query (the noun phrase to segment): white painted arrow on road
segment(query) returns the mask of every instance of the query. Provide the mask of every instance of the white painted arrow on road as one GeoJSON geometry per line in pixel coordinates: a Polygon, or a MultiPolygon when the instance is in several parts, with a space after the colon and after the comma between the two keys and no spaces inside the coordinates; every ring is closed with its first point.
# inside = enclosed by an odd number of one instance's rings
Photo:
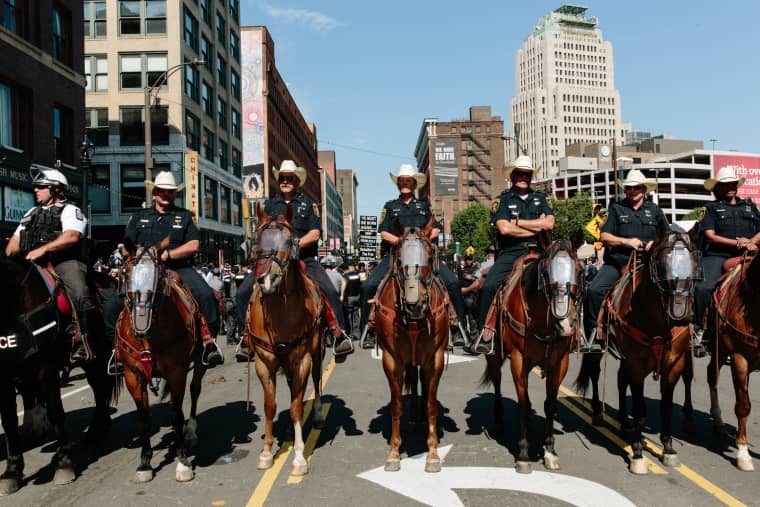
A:
{"type": "MultiPolygon", "coordinates": [[[[449,354],[447,360],[448,364],[464,363],[478,360],[480,358],[477,356],[462,356],[451,354],[449,354]]],[[[382,350],[378,348],[373,348],[371,351],[371,357],[378,360],[382,359],[382,350]]]]}
{"type": "MultiPolygon", "coordinates": [[[[426,453],[402,459],[400,472],[386,472],[380,467],[361,473],[357,477],[373,482],[399,494],[406,496],[426,505],[460,507],[464,506],[454,489],[488,489],[520,491],[551,497],[573,505],[595,507],[606,507],[613,505],[617,507],[634,507],[633,503],[615,491],[595,482],[567,475],[538,471],[534,471],[530,475],[518,474],[514,468],[482,467],[444,467],[440,473],[426,473],[424,470],[426,453]]],[[[453,446],[449,445],[438,449],[442,461],[453,446]]]]}

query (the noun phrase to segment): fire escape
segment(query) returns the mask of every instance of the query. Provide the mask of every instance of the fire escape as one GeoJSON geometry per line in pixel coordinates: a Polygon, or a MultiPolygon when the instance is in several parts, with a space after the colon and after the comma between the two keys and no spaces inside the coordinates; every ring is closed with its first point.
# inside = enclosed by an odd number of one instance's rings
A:
{"type": "Polygon", "coordinates": [[[469,184],[468,199],[471,202],[482,202],[487,204],[490,200],[491,188],[492,181],[489,172],[484,168],[490,166],[490,148],[487,144],[483,144],[482,140],[468,132],[462,136],[467,142],[467,161],[466,165],[468,173],[468,186],[469,184]]]}

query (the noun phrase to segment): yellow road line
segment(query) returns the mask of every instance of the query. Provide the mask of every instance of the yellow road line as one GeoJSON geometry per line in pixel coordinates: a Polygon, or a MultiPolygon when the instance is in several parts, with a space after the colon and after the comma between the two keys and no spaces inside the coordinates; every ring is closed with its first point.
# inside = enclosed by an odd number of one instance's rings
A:
{"type": "MultiPolygon", "coordinates": [[[[294,442],[286,440],[280,448],[274,458],[273,466],[266,471],[260,480],[245,507],[259,507],[263,506],[274,484],[290,454],[294,442]]],[[[307,397],[303,413],[302,421],[306,421],[310,414],[315,395],[315,391],[313,388],[307,397]]],[[[322,375],[320,386],[320,391],[323,391],[325,385],[335,366],[334,358],[332,358],[322,375]]]]}
{"type": "MultiPolygon", "coordinates": [[[[304,447],[304,456],[309,464],[310,463],[313,452],[322,430],[321,428],[312,427],[304,447]]],[[[329,403],[324,403],[321,408],[321,415],[323,420],[326,420],[331,404],[329,403]]],[[[290,484],[298,484],[303,480],[304,476],[297,476],[289,475],[287,483],[290,484]]]]}
{"type": "MultiPolygon", "coordinates": [[[[681,464],[673,469],[711,495],[720,502],[728,506],[735,507],[746,507],[746,504],[737,499],[724,490],[684,464],[681,464]]],[[[572,410],[577,413],[570,405],[569,399],[591,412],[592,409],[589,403],[574,392],[560,384],[560,391],[569,398],[558,400],[572,410]]],[[[657,445],[644,437],[642,440],[648,451],[661,459],[663,454],[662,449],[657,445]]],[[[606,423],[618,430],[620,429],[620,423],[603,412],[603,417],[606,423]]],[[[603,432],[604,428],[594,427],[599,432],[609,437],[603,432]]],[[[630,449],[629,445],[626,450],[630,449]]]]}

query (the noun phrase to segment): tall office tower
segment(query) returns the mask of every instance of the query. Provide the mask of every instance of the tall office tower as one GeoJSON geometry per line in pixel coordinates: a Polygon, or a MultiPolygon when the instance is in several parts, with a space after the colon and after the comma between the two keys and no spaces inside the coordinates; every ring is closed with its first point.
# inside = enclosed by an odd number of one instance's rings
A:
{"type": "MultiPolygon", "coordinates": [[[[621,119],[620,95],[615,88],[612,43],[604,40],[596,17],[587,17],[585,7],[564,5],[541,18],[533,31],[525,40],[515,57],[515,85],[516,97],[510,101],[511,137],[518,139],[520,150],[532,157],[534,163],[540,170],[537,177],[542,180],[559,174],[559,161],[565,154],[565,145],[582,142],[622,144],[626,134],[621,119]]],[[[513,143],[510,159],[517,156],[517,143],[513,143]]]]}
{"type": "Polygon", "coordinates": [[[240,0],[85,0],[84,7],[86,102],[85,126],[89,127],[89,137],[96,146],[91,168],[92,186],[90,192],[94,228],[99,238],[121,239],[127,219],[145,201],[146,117],[150,117],[150,135],[154,177],[160,170],[171,170],[178,182],[192,175],[177,203],[197,211],[201,237],[201,256],[203,260],[217,262],[220,251],[225,260],[240,260],[241,254],[239,247],[243,234],[241,204],[242,190],[242,142],[240,0]]]}

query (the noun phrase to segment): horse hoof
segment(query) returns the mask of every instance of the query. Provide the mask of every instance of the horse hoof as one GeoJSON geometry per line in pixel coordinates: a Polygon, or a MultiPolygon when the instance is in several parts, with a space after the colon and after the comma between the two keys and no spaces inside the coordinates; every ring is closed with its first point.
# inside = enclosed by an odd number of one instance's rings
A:
{"type": "Polygon", "coordinates": [[[20,478],[4,478],[0,480],[0,496],[6,496],[14,493],[18,491],[20,487],[20,478]]]}
{"type": "Polygon", "coordinates": [[[401,467],[400,466],[400,459],[389,459],[385,461],[384,471],[389,472],[395,472],[400,471],[401,467]]]}
{"type": "Polygon", "coordinates": [[[153,470],[139,470],[135,473],[134,480],[135,483],[145,483],[150,482],[153,478],[153,470]]]}
{"type": "Polygon", "coordinates": [[[442,466],[440,459],[435,459],[426,461],[425,472],[434,473],[441,472],[442,466]]]}
{"type": "Polygon", "coordinates": [[[186,482],[191,481],[194,477],[193,471],[191,467],[178,461],[175,473],[175,477],[177,482],[186,482]]]}
{"type": "Polygon", "coordinates": [[[291,470],[290,475],[295,476],[303,476],[307,474],[308,472],[308,465],[309,464],[306,463],[302,464],[293,464],[291,470]]]}
{"type": "Polygon", "coordinates": [[[544,459],[544,465],[546,469],[551,470],[560,470],[560,461],[558,456],[554,454],[549,452],[545,452],[544,459]]]}
{"type": "Polygon", "coordinates": [[[605,425],[604,424],[604,418],[602,414],[594,414],[592,418],[592,425],[597,427],[605,425]]]}
{"type": "Polygon", "coordinates": [[[671,467],[676,467],[680,466],[680,461],[677,454],[668,454],[664,453],[662,457],[662,462],[664,466],[671,467]]]}
{"type": "Polygon", "coordinates": [[[64,468],[60,468],[55,471],[54,478],[54,485],[63,485],[68,484],[72,482],[76,479],[76,473],[72,467],[66,467],[64,468]]]}
{"type": "Polygon", "coordinates": [[[524,474],[528,474],[532,473],[532,467],[530,462],[522,461],[517,461],[515,466],[517,473],[524,474]]]}
{"type": "Polygon", "coordinates": [[[259,457],[259,461],[257,465],[257,469],[262,470],[268,469],[272,467],[273,463],[273,456],[271,455],[269,456],[261,456],[259,457]]]}
{"type": "Polygon", "coordinates": [[[741,459],[737,459],[737,468],[744,472],[753,472],[755,469],[751,458],[743,458],[741,459]]]}
{"type": "Polygon", "coordinates": [[[632,458],[630,463],[629,470],[632,474],[639,475],[646,475],[648,472],[647,466],[643,457],[638,459],[632,458]]]}

